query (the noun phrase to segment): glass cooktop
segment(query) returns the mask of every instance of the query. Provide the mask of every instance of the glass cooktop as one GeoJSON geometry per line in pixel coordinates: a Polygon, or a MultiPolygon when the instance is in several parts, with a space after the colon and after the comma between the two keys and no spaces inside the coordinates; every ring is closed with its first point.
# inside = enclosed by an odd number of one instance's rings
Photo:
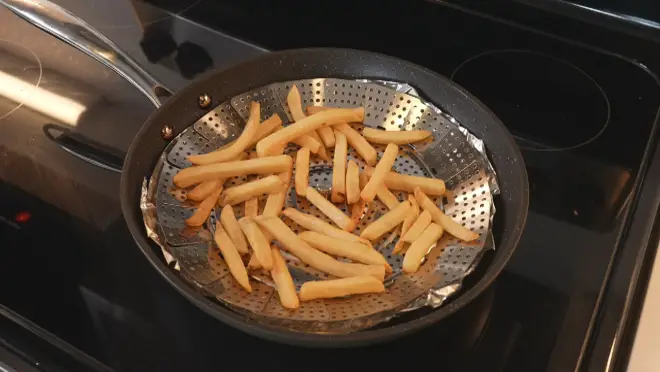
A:
{"type": "Polygon", "coordinates": [[[119,212],[118,174],[90,166],[62,151],[44,135],[45,129],[78,136],[121,154],[151,110],[148,101],[109,70],[0,9],[0,78],[60,103],[61,111],[29,96],[0,91],[0,248],[4,257],[0,264],[5,306],[117,371],[215,370],[232,366],[244,369],[335,370],[369,362],[373,368],[437,368],[466,371],[567,371],[589,362],[587,354],[612,267],[621,249],[647,163],[660,99],[660,91],[654,72],[637,62],[606,51],[486,17],[453,6],[420,1],[389,5],[372,1],[319,3],[312,9],[307,2],[242,0],[128,1],[97,0],[94,5],[71,0],[59,0],[60,4],[79,14],[138,59],[148,69],[175,91],[206,70],[221,67],[271,50],[318,46],[360,48],[393,55],[422,65],[454,80],[488,105],[513,133],[524,155],[530,182],[530,215],[518,249],[502,275],[482,296],[452,317],[421,332],[393,342],[357,349],[321,350],[303,349],[260,340],[219,323],[186,301],[159,276],[135,246],[119,212]],[[369,14],[357,21],[350,14],[369,14]],[[242,358],[250,352],[260,358],[242,358]]]}

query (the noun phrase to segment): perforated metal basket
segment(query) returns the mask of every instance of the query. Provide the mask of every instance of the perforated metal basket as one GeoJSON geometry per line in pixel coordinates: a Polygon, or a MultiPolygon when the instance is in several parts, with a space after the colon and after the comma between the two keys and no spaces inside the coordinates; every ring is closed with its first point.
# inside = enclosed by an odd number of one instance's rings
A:
{"type": "MultiPolygon", "coordinates": [[[[303,332],[349,332],[369,327],[389,319],[398,313],[426,306],[436,307],[460,287],[461,280],[469,274],[485,249],[494,248],[490,228],[495,211],[492,197],[499,192],[495,174],[485,154],[483,143],[473,136],[445,111],[420,99],[416,91],[408,85],[394,82],[319,78],[271,84],[235,97],[217,106],[181,134],[166,148],[148,184],[143,189],[142,207],[149,236],[161,245],[167,257],[190,282],[209,296],[257,321],[303,332]],[[249,113],[248,106],[251,101],[260,101],[262,120],[276,113],[285,121],[292,121],[286,105],[286,96],[294,83],[299,88],[304,106],[353,107],[363,106],[365,110],[364,125],[389,130],[427,129],[433,132],[433,141],[402,147],[393,169],[398,173],[440,178],[444,180],[448,191],[444,197],[435,200],[448,215],[481,236],[476,242],[466,243],[446,234],[430,252],[417,274],[404,274],[401,270],[403,256],[391,253],[399,235],[393,232],[374,242],[374,247],[385,255],[394,272],[386,278],[386,293],[362,295],[305,302],[294,312],[281,306],[268,272],[251,271],[253,292],[248,294],[232,278],[211,237],[217,211],[212,215],[206,229],[189,229],[183,221],[195,212],[195,206],[185,200],[185,191],[176,191],[171,179],[180,169],[192,165],[185,159],[190,155],[210,152],[231,141],[240,134],[249,113]]],[[[331,186],[332,166],[312,155],[309,184],[328,196],[331,186]]],[[[283,252],[297,288],[308,280],[330,279],[329,275],[303,264],[295,257],[283,252]]],[[[320,212],[291,188],[285,205],[324,219],[320,212]]],[[[356,233],[388,211],[377,199],[363,211],[356,233]]],[[[365,162],[349,147],[349,157],[363,169],[365,162]]],[[[284,216],[284,221],[296,232],[302,232],[302,228],[284,216]]],[[[227,180],[229,186],[246,182],[245,176],[227,180]]],[[[243,216],[243,204],[235,206],[237,216],[243,216]]],[[[385,146],[374,146],[381,156],[385,146]]],[[[295,152],[298,146],[292,145],[285,152],[295,152]]],[[[360,132],[364,126],[356,124],[355,128],[360,132]]],[[[339,205],[348,215],[347,205],[339,205]]],[[[404,200],[404,193],[398,193],[399,200],[404,200]]],[[[261,211],[265,202],[265,196],[260,202],[261,211]]]]}

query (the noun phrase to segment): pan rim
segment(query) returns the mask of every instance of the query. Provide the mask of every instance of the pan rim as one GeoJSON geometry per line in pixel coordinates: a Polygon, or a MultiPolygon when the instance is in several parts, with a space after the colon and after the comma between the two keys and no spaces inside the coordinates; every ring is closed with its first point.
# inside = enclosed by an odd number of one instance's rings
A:
{"type": "MultiPolygon", "coordinates": [[[[153,266],[175,289],[196,306],[208,314],[228,325],[254,336],[298,346],[315,347],[348,347],[383,342],[409,334],[436,323],[454,313],[472,301],[489,287],[500,274],[508,262],[519,242],[527,218],[529,198],[529,191],[527,174],[522,155],[512,135],[495,114],[485,105],[459,85],[439,74],[425,67],[387,55],[361,50],[341,48],[303,48],[266,53],[229,66],[207,72],[196,79],[169,99],[145,121],[132,142],[126,157],[126,167],[133,163],[133,156],[137,146],[148,130],[159,117],[159,113],[164,112],[183,96],[196,89],[200,82],[205,81],[216,75],[225,74],[243,64],[256,63],[265,58],[277,58],[289,55],[321,52],[344,53],[374,57],[403,65],[442,81],[455,90],[493,120],[488,126],[496,126],[503,136],[504,145],[513,149],[517,160],[515,166],[521,177],[518,181],[519,199],[519,210],[511,212],[518,216],[515,226],[511,226],[508,244],[513,247],[494,257],[483,276],[476,281],[469,289],[460,292],[451,302],[415,319],[395,325],[344,334],[314,334],[291,331],[251,321],[244,316],[196,292],[193,287],[174,273],[153,250],[140,221],[136,216],[135,210],[139,206],[132,200],[128,200],[129,189],[137,187],[129,182],[126,169],[122,172],[120,188],[121,208],[129,230],[138,246],[153,266]]],[[[470,124],[463,123],[469,130],[470,124]]]]}

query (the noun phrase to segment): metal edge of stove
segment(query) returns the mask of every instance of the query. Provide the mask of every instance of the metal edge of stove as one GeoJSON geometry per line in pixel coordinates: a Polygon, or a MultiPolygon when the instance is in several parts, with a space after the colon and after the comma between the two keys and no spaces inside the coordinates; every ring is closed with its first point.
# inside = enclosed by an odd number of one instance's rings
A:
{"type": "Polygon", "coordinates": [[[564,1],[550,0],[511,0],[525,5],[571,17],[581,21],[606,27],[613,30],[623,32],[633,36],[655,41],[660,43],[660,24],[655,21],[621,13],[617,13],[607,10],[564,1]]]}
{"type": "MultiPolygon", "coordinates": [[[[629,37],[638,38],[654,42],[660,42],[660,24],[654,21],[621,13],[617,13],[610,11],[557,0],[508,0],[509,3],[527,8],[531,8],[542,12],[551,13],[555,15],[567,17],[572,20],[595,26],[602,27],[610,31],[624,34],[629,37]]],[[[453,0],[425,0],[425,1],[444,4],[453,7],[464,9],[468,9],[475,12],[480,12],[485,11],[478,5],[470,4],[453,0]]]]}
{"type": "Polygon", "coordinates": [[[20,337],[37,352],[28,352],[25,347],[20,349],[16,348],[15,344],[10,337],[12,335],[3,328],[3,333],[0,339],[0,345],[9,349],[8,351],[21,357],[27,363],[31,363],[35,366],[46,368],[48,367],[59,368],[54,370],[82,371],[114,372],[114,370],[58,337],[18,314],[3,305],[0,305],[0,317],[20,328],[20,337]],[[63,365],[63,361],[60,354],[55,358],[48,359],[48,353],[55,351],[67,356],[71,364],[63,365]],[[47,344],[46,348],[51,349],[47,351],[43,350],[45,345],[35,342],[35,338],[47,344]],[[57,359],[57,363],[52,361],[57,359]]]}
{"type": "MultiPolygon", "coordinates": [[[[640,280],[648,281],[650,268],[644,265],[646,259],[654,254],[653,250],[657,249],[657,242],[651,242],[652,233],[660,224],[655,218],[660,210],[660,144],[658,140],[660,117],[660,110],[656,116],[655,125],[650,137],[651,141],[644,156],[640,173],[632,192],[636,195],[633,208],[624,218],[631,219],[619,239],[619,244],[615,253],[614,262],[609,268],[606,282],[597,304],[598,319],[593,319],[589,334],[588,349],[584,349],[580,363],[587,371],[612,371],[626,364],[630,355],[620,355],[618,351],[630,352],[630,348],[624,346],[624,341],[634,342],[635,323],[630,324],[629,319],[631,315],[640,312],[639,303],[635,308],[635,298],[639,288],[643,288],[647,285],[640,280]],[[647,272],[643,272],[643,267],[647,272]]],[[[645,290],[640,295],[645,296],[645,290]]]]}

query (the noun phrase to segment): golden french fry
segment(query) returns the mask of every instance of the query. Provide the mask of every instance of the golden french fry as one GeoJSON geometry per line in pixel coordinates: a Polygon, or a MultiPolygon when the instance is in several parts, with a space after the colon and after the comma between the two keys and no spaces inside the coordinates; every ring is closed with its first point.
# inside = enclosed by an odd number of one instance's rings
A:
{"type": "Polygon", "coordinates": [[[267,156],[276,151],[284,145],[292,140],[319,128],[323,126],[328,122],[339,120],[350,121],[361,121],[355,111],[348,109],[339,109],[330,111],[317,113],[306,117],[301,120],[282,129],[266,137],[258,142],[256,146],[257,151],[260,157],[267,156]]]}
{"type": "Polygon", "coordinates": [[[233,208],[229,205],[223,207],[222,212],[221,210],[220,220],[224,228],[234,244],[240,254],[248,254],[248,245],[245,237],[235,216],[233,208]]]}
{"type": "Polygon", "coordinates": [[[355,225],[356,226],[358,225],[363,214],[365,207],[367,203],[363,200],[358,198],[358,202],[351,205],[351,219],[355,225]]]}
{"type": "Polygon", "coordinates": [[[345,193],[345,183],[346,169],[347,153],[348,147],[346,137],[343,133],[335,131],[335,149],[333,163],[331,198],[331,202],[339,203],[344,201],[345,193]]]}
{"type": "Polygon", "coordinates": [[[292,166],[293,161],[291,157],[286,155],[273,156],[255,159],[236,161],[206,165],[194,166],[183,169],[176,174],[173,179],[174,183],[177,187],[184,188],[206,181],[222,178],[226,178],[251,174],[270,174],[288,171],[292,166]]]}
{"type": "MultiPolygon", "coordinates": [[[[443,195],[446,191],[444,182],[440,179],[406,175],[391,171],[385,177],[385,185],[391,190],[405,191],[410,193],[414,193],[415,188],[418,187],[425,193],[429,195],[443,195]]],[[[368,175],[371,176],[374,170],[366,169],[368,175]]]]}
{"type": "Polygon", "coordinates": [[[376,195],[381,202],[390,210],[394,208],[399,205],[400,201],[398,199],[385,185],[381,185],[378,189],[376,195]]]}
{"type": "MultiPolygon", "coordinates": [[[[287,96],[287,104],[295,122],[298,122],[306,117],[302,109],[300,93],[294,84],[287,96]]],[[[317,131],[311,130],[307,135],[315,140],[319,145],[312,148],[308,145],[302,145],[310,148],[314,154],[316,154],[324,160],[329,161],[329,158],[325,149],[325,143],[317,131]]],[[[318,128],[318,129],[327,128],[327,127],[318,128]]]]}
{"type": "MultiPolygon", "coordinates": [[[[361,191],[368,182],[368,176],[366,172],[360,172],[359,177],[359,182],[361,191]]],[[[397,203],[398,205],[398,201],[397,199],[397,203]]],[[[369,167],[368,165],[367,167],[369,167]]]]}
{"type": "Polygon", "coordinates": [[[235,245],[232,240],[222,227],[220,221],[217,221],[214,235],[214,239],[219,248],[231,274],[244,289],[249,292],[252,291],[246,269],[235,245]]]}
{"type": "Polygon", "coordinates": [[[390,143],[398,145],[408,144],[420,141],[425,139],[432,135],[432,132],[425,130],[388,131],[365,127],[362,134],[369,142],[379,144],[390,144],[390,143]]]}
{"type": "Polygon", "coordinates": [[[361,198],[368,202],[372,201],[375,197],[377,192],[384,184],[385,177],[391,170],[398,155],[398,145],[392,144],[388,144],[380,160],[371,174],[368,182],[360,194],[361,198]]]}
{"type": "Polygon", "coordinates": [[[409,194],[408,199],[411,204],[411,208],[403,221],[400,236],[392,252],[392,253],[396,254],[402,252],[403,248],[406,247],[404,242],[402,238],[409,230],[414,223],[418,218],[420,214],[419,206],[416,200],[413,195],[409,194]]]}
{"type": "Polygon", "coordinates": [[[276,287],[280,301],[283,307],[290,309],[295,309],[299,307],[299,301],[293,280],[287,267],[284,259],[281,255],[279,248],[275,246],[271,246],[272,259],[273,263],[273,267],[271,271],[271,275],[276,287]]]}
{"type": "Polygon", "coordinates": [[[344,257],[360,263],[378,265],[385,265],[387,271],[390,273],[392,269],[386,260],[384,256],[374,249],[362,243],[355,242],[351,242],[328,236],[317,232],[310,231],[306,231],[297,235],[311,246],[321,251],[335,256],[344,257]]]}
{"type": "Polygon", "coordinates": [[[319,193],[313,187],[308,187],[306,191],[306,198],[325,215],[342,229],[349,232],[353,230],[356,226],[354,222],[343,212],[319,193]]]}
{"type": "MultiPolygon", "coordinates": [[[[325,148],[324,142],[318,133],[318,129],[317,131],[312,131],[307,134],[320,144],[320,146],[317,153],[315,154],[318,156],[322,159],[326,161],[330,161],[330,159],[325,148]]],[[[324,128],[329,128],[327,127],[321,127],[324,128]]]]}
{"type": "Polygon", "coordinates": [[[259,200],[256,196],[245,201],[244,208],[244,216],[249,217],[253,217],[258,215],[259,207],[259,200]]]}
{"type": "MultiPolygon", "coordinates": [[[[370,143],[355,130],[346,123],[343,123],[334,125],[334,129],[342,133],[346,136],[347,141],[365,161],[368,165],[373,166],[377,164],[377,152],[370,143]]],[[[328,111],[324,111],[321,113],[330,112],[328,111]]]]}
{"type": "Polygon", "coordinates": [[[279,216],[282,211],[284,204],[286,200],[286,191],[283,191],[275,193],[269,194],[262,215],[270,217],[274,217],[279,216]]]}
{"type": "Polygon", "coordinates": [[[291,253],[297,257],[303,262],[315,268],[332,275],[339,277],[346,277],[366,275],[372,276],[381,281],[384,279],[385,269],[384,265],[369,265],[341,262],[322,252],[310,246],[293,232],[285,223],[278,218],[272,217],[258,216],[255,219],[259,225],[267,231],[291,253]]]}
{"type": "Polygon", "coordinates": [[[317,130],[323,143],[325,147],[334,147],[335,143],[335,135],[333,129],[329,127],[322,127],[317,130]]]}
{"type": "Polygon", "coordinates": [[[274,132],[282,128],[282,121],[278,114],[275,113],[259,125],[258,130],[251,142],[248,144],[247,148],[253,148],[257,142],[262,139],[274,132]]]}
{"type": "Polygon", "coordinates": [[[244,129],[239,138],[230,145],[221,149],[206,154],[189,156],[188,159],[191,163],[198,165],[210,164],[229,161],[237,156],[246,149],[257,133],[259,128],[260,116],[260,104],[257,102],[251,102],[250,110],[250,114],[244,129]]]}
{"type": "Polygon", "coordinates": [[[403,221],[408,211],[412,207],[409,201],[402,202],[396,207],[385,214],[361,231],[360,237],[369,240],[375,240],[387,232],[394,228],[403,221]]]}
{"type": "Polygon", "coordinates": [[[409,247],[404,258],[402,266],[404,272],[409,273],[413,273],[417,271],[423,258],[443,234],[443,228],[439,225],[435,223],[431,223],[424,231],[409,247]]]}
{"type": "Polygon", "coordinates": [[[432,218],[430,213],[428,210],[424,210],[405,234],[403,234],[400,240],[407,243],[411,243],[415,241],[426,229],[432,222],[432,218]]]}
{"type": "Polygon", "coordinates": [[[218,179],[214,180],[208,181],[203,182],[198,185],[192,190],[186,194],[186,199],[194,201],[202,201],[214,191],[218,189],[218,188],[222,188],[223,182],[224,184],[224,179],[218,179]]]}
{"type": "MultiPolygon", "coordinates": [[[[337,124],[343,121],[354,122],[363,122],[365,113],[364,107],[358,107],[356,108],[352,108],[358,120],[354,121],[346,120],[336,120],[328,122],[329,125],[337,124]]],[[[324,111],[341,110],[345,110],[343,109],[329,107],[317,106],[307,106],[306,111],[307,115],[312,115],[324,111]]]]}
{"type": "Polygon", "coordinates": [[[287,104],[293,118],[295,122],[299,121],[306,117],[306,116],[302,109],[301,98],[299,91],[295,83],[291,88],[287,96],[287,104]]]}
{"type": "Polygon", "coordinates": [[[257,270],[257,269],[261,269],[262,267],[255,253],[254,252],[251,256],[247,266],[248,269],[257,270]]]}
{"type": "Polygon", "coordinates": [[[225,190],[221,198],[220,203],[222,206],[227,205],[231,205],[240,203],[263,194],[268,194],[283,191],[284,189],[284,185],[280,177],[276,175],[273,175],[242,184],[238,186],[232,187],[225,190]]]}
{"type": "Polygon", "coordinates": [[[185,220],[185,224],[188,226],[197,227],[201,226],[205,223],[209,216],[214,206],[215,206],[222,191],[222,188],[219,188],[214,191],[201,202],[197,209],[192,216],[185,220]]]}
{"type": "Polygon", "coordinates": [[[346,199],[347,203],[352,204],[356,203],[360,200],[359,167],[353,160],[349,160],[346,170],[345,189],[346,187],[346,199]]]}
{"type": "Polygon", "coordinates": [[[469,242],[479,238],[480,235],[464,227],[450,217],[444,214],[436,204],[418,187],[414,191],[415,198],[422,209],[429,211],[434,222],[438,224],[450,234],[462,240],[469,242]]]}
{"type": "Polygon", "coordinates": [[[328,280],[306,282],[301,286],[300,297],[300,301],[308,301],[323,298],[331,298],[342,297],[350,295],[370,293],[381,293],[385,291],[383,283],[369,276],[358,276],[347,278],[328,280]]]}
{"type": "Polygon", "coordinates": [[[368,241],[346,231],[340,229],[314,216],[304,213],[292,208],[286,208],[283,212],[283,214],[305,229],[317,232],[346,241],[351,241],[364,243],[368,243],[368,241]]]}
{"type": "Polygon", "coordinates": [[[311,152],[315,154],[319,154],[320,149],[322,148],[322,144],[310,135],[306,134],[296,138],[291,141],[301,147],[310,149],[311,152]]]}
{"type": "Polygon", "coordinates": [[[309,172],[310,162],[309,164],[310,150],[304,147],[298,150],[296,157],[295,168],[296,166],[295,175],[295,188],[297,196],[305,196],[307,190],[309,178],[309,172]]]}
{"type": "Polygon", "coordinates": [[[252,248],[257,259],[263,268],[267,270],[271,270],[273,266],[272,255],[269,247],[270,245],[268,241],[255,221],[249,217],[243,217],[238,221],[241,228],[252,248]]]}

